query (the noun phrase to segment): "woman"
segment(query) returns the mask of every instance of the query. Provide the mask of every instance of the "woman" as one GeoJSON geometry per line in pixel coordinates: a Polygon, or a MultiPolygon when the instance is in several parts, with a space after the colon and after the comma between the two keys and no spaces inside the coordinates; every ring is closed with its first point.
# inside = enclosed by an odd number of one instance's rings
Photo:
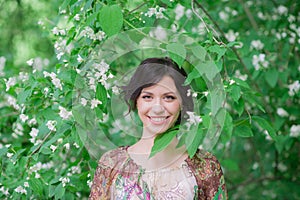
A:
{"type": "Polygon", "coordinates": [[[219,163],[215,157],[209,153],[200,149],[193,158],[189,158],[185,147],[176,148],[178,141],[176,137],[173,140],[165,149],[150,158],[149,157],[156,136],[162,134],[175,125],[182,122],[187,111],[193,111],[193,102],[191,97],[187,96],[188,86],[183,86],[187,74],[173,61],[169,58],[148,58],[141,63],[132,77],[128,85],[123,88],[125,98],[130,110],[137,111],[140,118],[143,124],[142,135],[141,139],[135,144],[131,146],[121,147],[106,153],[102,156],[97,167],[90,195],[90,199],[226,199],[226,189],[223,174],[219,163]]]}

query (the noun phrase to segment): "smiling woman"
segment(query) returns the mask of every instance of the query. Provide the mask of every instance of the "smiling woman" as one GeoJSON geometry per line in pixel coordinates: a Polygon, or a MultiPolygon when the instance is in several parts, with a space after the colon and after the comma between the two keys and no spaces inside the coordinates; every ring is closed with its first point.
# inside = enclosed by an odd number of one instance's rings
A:
{"type": "Polygon", "coordinates": [[[169,58],[149,58],[142,62],[134,73],[127,86],[123,87],[125,100],[129,107],[129,111],[134,111],[136,110],[143,124],[142,135],[141,139],[132,146],[120,147],[104,154],[100,160],[95,175],[90,195],[90,199],[226,199],[227,197],[223,174],[219,163],[213,155],[203,150],[199,150],[193,158],[188,157],[185,146],[178,147],[178,139],[175,137],[165,149],[149,158],[156,136],[161,134],[165,134],[169,129],[184,122],[187,114],[193,111],[193,100],[188,94],[190,87],[184,85],[186,74],[182,68],[179,68],[177,64],[169,58]]]}

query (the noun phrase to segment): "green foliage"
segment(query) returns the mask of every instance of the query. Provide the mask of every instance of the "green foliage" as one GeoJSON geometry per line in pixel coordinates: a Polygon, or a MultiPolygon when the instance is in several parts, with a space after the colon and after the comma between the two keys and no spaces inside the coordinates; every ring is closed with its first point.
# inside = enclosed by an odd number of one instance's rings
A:
{"type": "Polygon", "coordinates": [[[165,148],[176,135],[180,140],[180,145],[185,145],[190,156],[194,155],[199,147],[213,152],[220,161],[224,170],[230,199],[300,199],[299,149],[300,143],[299,99],[300,95],[299,16],[299,5],[294,1],[250,1],[237,3],[233,1],[140,1],[103,1],[85,0],[81,1],[65,0],[57,3],[45,1],[9,1],[0,7],[1,42],[0,53],[0,171],[0,199],[87,199],[98,158],[107,150],[136,142],[140,137],[141,123],[135,113],[127,114],[128,110],[116,86],[122,86],[135,68],[143,58],[169,56],[188,72],[186,83],[191,85],[195,104],[195,112],[189,114],[189,121],[178,129],[156,137],[151,156],[165,148]]]}

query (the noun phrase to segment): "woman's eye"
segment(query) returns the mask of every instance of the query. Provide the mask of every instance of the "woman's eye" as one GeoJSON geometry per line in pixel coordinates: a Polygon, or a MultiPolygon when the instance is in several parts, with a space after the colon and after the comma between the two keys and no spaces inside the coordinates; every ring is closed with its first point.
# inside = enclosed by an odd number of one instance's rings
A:
{"type": "Polygon", "coordinates": [[[141,97],[144,99],[151,99],[151,96],[149,95],[145,95],[141,97]]]}
{"type": "Polygon", "coordinates": [[[177,98],[175,96],[169,95],[164,97],[166,98],[165,99],[169,101],[175,100],[177,98]]]}

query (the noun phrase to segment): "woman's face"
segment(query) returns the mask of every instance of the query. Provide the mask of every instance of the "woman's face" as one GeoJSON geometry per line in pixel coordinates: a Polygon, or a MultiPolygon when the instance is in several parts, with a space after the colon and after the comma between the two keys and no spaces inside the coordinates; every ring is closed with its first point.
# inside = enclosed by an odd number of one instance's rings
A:
{"type": "Polygon", "coordinates": [[[140,95],[137,99],[137,106],[138,114],[143,124],[143,136],[152,136],[156,134],[162,133],[174,125],[178,117],[180,112],[181,102],[182,101],[178,91],[172,78],[168,76],[164,76],[158,83],[152,86],[143,89],[140,95]]]}

